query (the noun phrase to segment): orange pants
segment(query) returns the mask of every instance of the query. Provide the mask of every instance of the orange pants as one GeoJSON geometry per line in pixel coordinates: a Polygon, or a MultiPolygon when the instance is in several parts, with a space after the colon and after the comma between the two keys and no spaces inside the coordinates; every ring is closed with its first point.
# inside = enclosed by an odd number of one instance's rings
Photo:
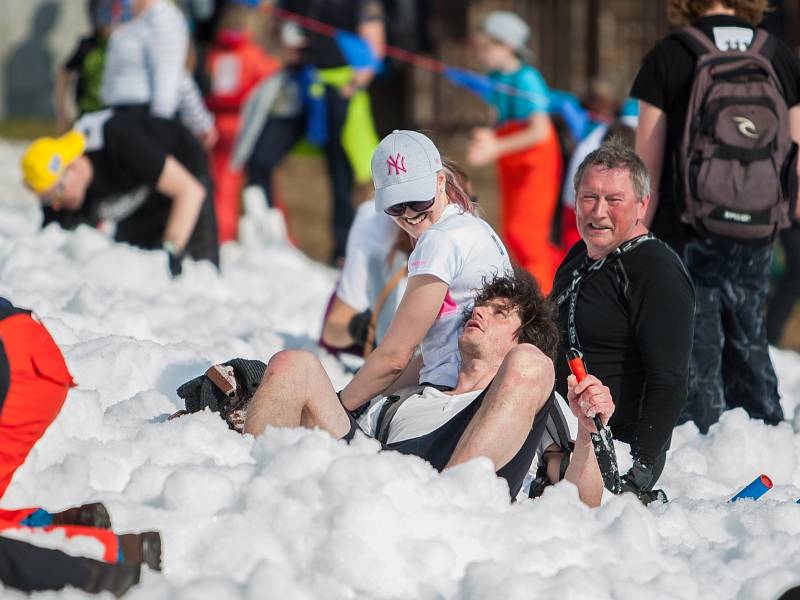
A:
{"type": "MultiPolygon", "coordinates": [[[[546,295],[551,290],[556,269],[560,261],[560,252],[550,241],[552,225],[559,194],[563,167],[556,130],[551,126],[548,136],[534,147],[503,156],[498,160],[498,165],[502,202],[502,232],[512,260],[530,272],[537,280],[546,295]]],[[[495,133],[501,137],[515,133],[527,127],[527,123],[514,122],[498,127],[495,133]]]]}
{"type": "Polygon", "coordinates": [[[215,114],[215,124],[219,134],[219,138],[212,151],[212,172],[215,188],[214,204],[217,219],[219,242],[222,243],[236,239],[238,235],[238,224],[241,212],[240,201],[240,195],[243,183],[243,174],[241,170],[235,170],[231,168],[230,163],[240,118],[238,112],[220,112],[215,114]]]}
{"type": "MultiPolygon", "coordinates": [[[[242,213],[241,202],[241,194],[245,179],[243,171],[233,169],[230,164],[233,152],[240,119],[238,112],[220,112],[215,114],[215,124],[218,130],[219,138],[212,151],[211,158],[212,175],[215,189],[214,200],[215,211],[217,220],[219,244],[238,239],[238,225],[242,213]]],[[[271,204],[282,212],[288,228],[288,213],[282,200],[276,192],[277,186],[273,184],[273,190],[275,197],[270,199],[271,204]]],[[[289,241],[294,243],[288,230],[289,241]]]]}

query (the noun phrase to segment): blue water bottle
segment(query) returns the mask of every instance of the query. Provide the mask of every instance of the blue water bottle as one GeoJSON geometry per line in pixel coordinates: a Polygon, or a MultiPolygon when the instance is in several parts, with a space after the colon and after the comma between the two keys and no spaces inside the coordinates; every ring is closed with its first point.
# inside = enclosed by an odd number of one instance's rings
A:
{"type": "Polygon", "coordinates": [[[773,484],[770,478],[766,474],[761,474],[729,500],[731,502],[735,502],[741,499],[757,500],[759,498],[772,488],[773,484]]]}

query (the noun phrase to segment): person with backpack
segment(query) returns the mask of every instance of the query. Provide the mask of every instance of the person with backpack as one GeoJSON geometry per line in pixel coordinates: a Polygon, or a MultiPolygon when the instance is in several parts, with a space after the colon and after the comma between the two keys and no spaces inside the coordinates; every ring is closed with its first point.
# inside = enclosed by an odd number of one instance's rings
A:
{"type": "Polygon", "coordinates": [[[336,41],[336,36],[322,34],[315,25],[333,28],[339,33],[355,34],[362,39],[375,61],[379,62],[385,53],[386,38],[384,4],[378,0],[281,0],[275,4],[282,20],[281,41],[293,57],[293,66],[284,74],[292,80],[277,89],[267,119],[259,118],[260,130],[253,141],[245,166],[247,185],[242,193],[245,206],[258,203],[272,207],[277,207],[273,186],[274,170],[294,146],[304,137],[323,151],[331,184],[333,246],[330,263],[338,266],[345,255],[347,236],[354,217],[353,196],[354,185],[369,182],[369,159],[377,143],[367,89],[375,78],[377,65],[364,66],[352,63],[353,59],[336,41]],[[300,95],[301,103],[292,97],[297,91],[300,95]]]}
{"type": "Polygon", "coordinates": [[[800,66],[787,47],[779,40],[756,27],[768,5],[767,0],[670,0],[670,16],[675,23],[692,25],[668,36],[647,53],[630,93],[641,102],[636,148],[653,175],[654,191],[644,223],[681,255],[697,288],[697,314],[689,374],[689,390],[686,410],[680,421],[693,420],[702,432],[707,432],[727,408],[743,407],[750,416],[774,425],[783,419],[774,369],[770,359],[763,315],[774,240],[780,230],[789,225],[790,207],[797,201],[797,149],[792,140],[800,140],[800,66]]]}
{"type": "Polygon", "coordinates": [[[663,470],[673,430],[686,401],[687,373],[693,335],[695,295],[691,279],[676,253],[649,232],[643,222],[650,200],[650,181],[644,162],[619,138],[609,140],[588,155],[577,168],[573,181],[577,227],[582,240],[572,247],[556,273],[552,294],[559,308],[558,321],[562,335],[556,362],[556,392],[567,394],[566,378],[570,371],[565,354],[573,348],[583,353],[587,370],[609,387],[616,409],[610,423],[614,438],[630,445],[634,466],[622,477],[622,489],[639,495],[652,489],[663,470]]]}

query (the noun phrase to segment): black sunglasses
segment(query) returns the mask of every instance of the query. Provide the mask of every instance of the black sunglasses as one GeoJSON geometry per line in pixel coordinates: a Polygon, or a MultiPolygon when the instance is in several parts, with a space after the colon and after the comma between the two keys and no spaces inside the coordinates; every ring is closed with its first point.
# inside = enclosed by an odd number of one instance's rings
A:
{"type": "Polygon", "coordinates": [[[433,205],[435,201],[435,197],[425,201],[417,201],[400,203],[388,207],[383,211],[388,215],[394,217],[398,217],[403,215],[408,207],[413,212],[420,213],[429,210],[433,205]]]}

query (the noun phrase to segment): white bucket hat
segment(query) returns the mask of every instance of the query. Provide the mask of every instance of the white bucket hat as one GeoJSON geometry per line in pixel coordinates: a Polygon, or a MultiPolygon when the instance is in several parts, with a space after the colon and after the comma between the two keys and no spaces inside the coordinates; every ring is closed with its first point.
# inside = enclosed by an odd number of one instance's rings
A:
{"type": "Polygon", "coordinates": [[[530,35],[530,27],[514,12],[497,10],[490,13],[484,18],[480,29],[483,33],[496,41],[509,46],[521,57],[527,61],[533,59],[533,53],[527,46],[527,42],[530,35]]]}

